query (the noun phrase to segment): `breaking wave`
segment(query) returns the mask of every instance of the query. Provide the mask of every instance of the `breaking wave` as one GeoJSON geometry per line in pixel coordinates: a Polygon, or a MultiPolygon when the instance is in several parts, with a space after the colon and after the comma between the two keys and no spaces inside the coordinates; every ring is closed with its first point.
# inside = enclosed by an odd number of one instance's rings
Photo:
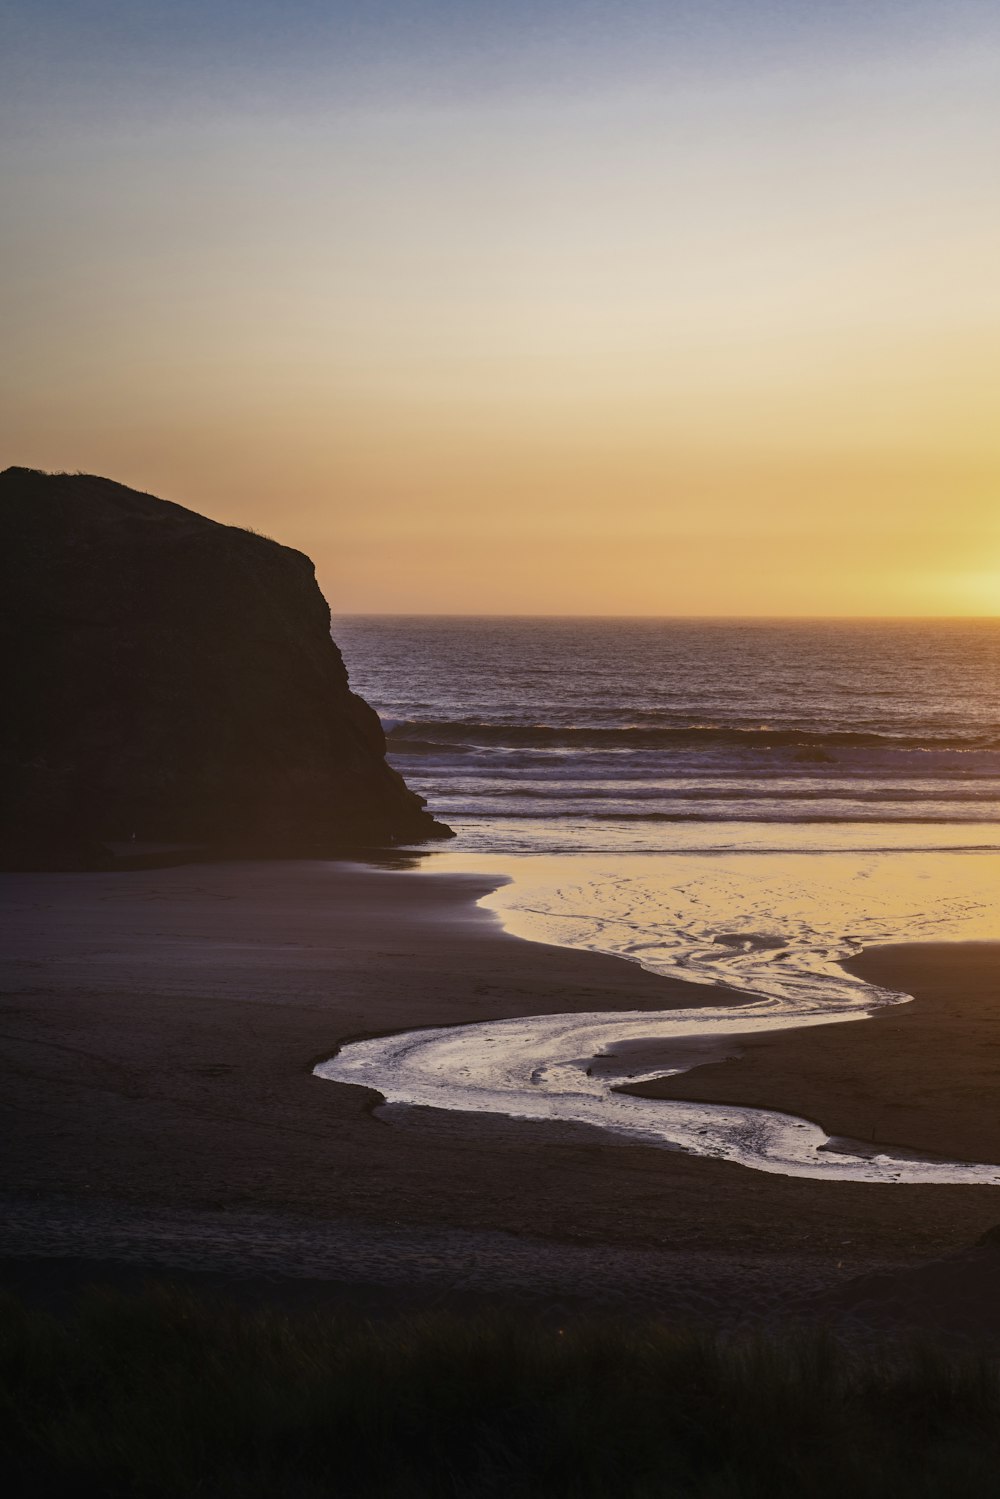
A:
{"type": "Polygon", "coordinates": [[[662,749],[719,746],[762,750],[795,748],[817,751],[835,751],[839,749],[888,749],[917,751],[1000,752],[1000,730],[993,729],[960,735],[912,735],[850,730],[824,731],[762,725],[751,727],[711,724],[664,725],[634,724],[611,726],[480,721],[472,719],[430,719],[414,721],[388,721],[387,739],[391,749],[412,753],[426,747],[471,745],[577,749],[582,748],[662,749]]]}

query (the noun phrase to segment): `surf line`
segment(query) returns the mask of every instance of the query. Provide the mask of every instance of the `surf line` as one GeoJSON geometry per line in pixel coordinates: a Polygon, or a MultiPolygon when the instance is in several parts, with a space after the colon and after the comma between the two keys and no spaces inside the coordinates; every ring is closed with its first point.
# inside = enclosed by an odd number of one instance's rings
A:
{"type": "Polygon", "coordinates": [[[862,1020],[880,1003],[904,1001],[910,997],[872,989],[872,1006],[856,1005],[839,1009],[786,1005],[777,1010],[770,999],[733,1007],[543,1015],[409,1031],[348,1043],[333,1057],[313,1068],[320,1078],[363,1086],[382,1094],[385,1103],[592,1126],[634,1141],[730,1162],[768,1173],[817,1179],[890,1183],[1000,1185],[1000,1166],[922,1158],[917,1153],[878,1151],[857,1142],[830,1139],[818,1125],[789,1114],[740,1106],[642,1098],[620,1091],[623,1081],[635,1084],[688,1071],[748,1034],[862,1020]],[[620,1064],[622,1046],[636,1059],[655,1045],[660,1063],[652,1071],[629,1073],[620,1064]]]}

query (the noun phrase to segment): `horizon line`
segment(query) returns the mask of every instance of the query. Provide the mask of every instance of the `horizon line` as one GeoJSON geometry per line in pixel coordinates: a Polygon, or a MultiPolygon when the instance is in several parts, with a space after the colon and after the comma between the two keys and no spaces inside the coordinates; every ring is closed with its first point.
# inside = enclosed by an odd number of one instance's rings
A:
{"type": "Polygon", "coordinates": [[[706,613],[674,614],[639,614],[560,612],[499,612],[384,610],[336,610],[331,608],[331,617],[337,619],[439,619],[610,620],[629,620],[705,622],[832,623],[1000,623],[1000,612],[992,614],[815,614],[716,614],[706,613]]]}

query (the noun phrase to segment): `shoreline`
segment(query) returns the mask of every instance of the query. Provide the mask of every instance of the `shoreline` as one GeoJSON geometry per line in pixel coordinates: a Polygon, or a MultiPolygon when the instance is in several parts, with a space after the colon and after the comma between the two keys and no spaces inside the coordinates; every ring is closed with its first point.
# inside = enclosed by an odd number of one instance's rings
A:
{"type": "MultiPolygon", "coordinates": [[[[236,1273],[272,1231],[253,1227],[261,1215],[334,1233],[338,1224],[356,1224],[359,1246],[369,1231],[457,1236],[442,1274],[460,1278],[472,1235],[500,1235],[540,1263],[552,1245],[591,1246],[612,1277],[635,1252],[656,1254],[688,1286],[739,1286],[739,1266],[756,1266],[753,1296],[774,1275],[791,1283],[794,1264],[822,1280],[964,1248],[1000,1218],[996,1196],[980,1187],[889,1186],[796,1180],[610,1138],[592,1129],[414,1109],[387,1122],[370,1114],[366,1091],[313,1078],[310,1067],[353,1034],[537,1014],[718,1004],[721,992],[654,975],[622,959],[522,940],[474,903],[495,881],[333,864],[268,862],[105,874],[4,876],[5,967],[0,1022],[4,1036],[6,1132],[0,1188],[21,1211],[22,1231],[0,1230],[0,1252],[19,1257],[37,1251],[67,1258],[95,1250],[92,1216],[105,1214],[131,1255],[153,1247],[153,1221],[175,1221],[174,1259],[199,1252],[193,1220],[218,1219],[217,1264],[236,1273]],[[59,1221],[59,1238],[43,1248],[47,1225],[59,1221]]],[[[304,1251],[291,1235],[268,1262],[273,1275],[302,1274],[304,1251]]],[[[860,1023],[839,1027],[851,1036],[871,1030],[860,1023]]],[[[684,1076],[700,1082],[708,1067],[684,1076]]]]}

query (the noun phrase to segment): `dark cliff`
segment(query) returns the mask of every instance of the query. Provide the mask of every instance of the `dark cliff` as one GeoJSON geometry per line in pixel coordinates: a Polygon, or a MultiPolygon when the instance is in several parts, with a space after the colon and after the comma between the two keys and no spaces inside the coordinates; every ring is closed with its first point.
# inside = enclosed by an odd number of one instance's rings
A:
{"type": "Polygon", "coordinates": [[[330,614],[307,557],[277,543],[103,479],[12,468],[0,474],[0,658],[3,662],[3,727],[0,731],[0,861],[10,867],[55,867],[101,861],[101,847],[116,843],[194,844],[223,855],[318,855],[350,845],[391,843],[447,834],[387,763],[379,717],[349,686],[347,672],[330,634],[330,614]]]}

